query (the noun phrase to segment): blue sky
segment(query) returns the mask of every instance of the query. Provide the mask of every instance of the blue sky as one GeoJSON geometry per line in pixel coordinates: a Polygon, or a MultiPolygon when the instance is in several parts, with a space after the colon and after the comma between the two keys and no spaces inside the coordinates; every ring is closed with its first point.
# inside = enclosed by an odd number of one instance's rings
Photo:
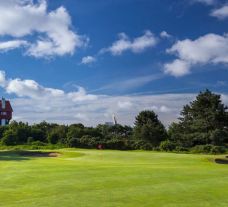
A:
{"type": "Polygon", "coordinates": [[[0,83],[2,95],[11,100],[14,110],[14,119],[31,123],[46,120],[51,122],[66,123],[82,122],[87,125],[94,125],[110,120],[113,113],[117,116],[120,123],[132,125],[136,114],[141,110],[150,109],[158,113],[161,120],[167,125],[176,119],[183,105],[191,101],[198,92],[207,88],[222,94],[223,102],[228,103],[227,89],[228,79],[228,1],[218,0],[121,0],[52,0],[46,1],[18,0],[0,1],[0,83]]]}

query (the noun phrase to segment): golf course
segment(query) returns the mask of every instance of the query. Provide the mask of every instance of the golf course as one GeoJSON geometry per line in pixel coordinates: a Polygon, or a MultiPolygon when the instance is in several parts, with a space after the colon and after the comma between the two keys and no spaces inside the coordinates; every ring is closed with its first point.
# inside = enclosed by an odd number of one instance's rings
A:
{"type": "Polygon", "coordinates": [[[125,151],[103,150],[61,149],[61,150],[37,152],[33,151],[21,152],[23,151],[0,151],[0,207],[7,207],[81,207],[91,207],[95,206],[104,207],[216,207],[228,207],[228,165],[222,162],[223,164],[216,163],[215,160],[220,158],[226,160],[226,155],[208,155],[184,154],[144,151],[125,151]]]}

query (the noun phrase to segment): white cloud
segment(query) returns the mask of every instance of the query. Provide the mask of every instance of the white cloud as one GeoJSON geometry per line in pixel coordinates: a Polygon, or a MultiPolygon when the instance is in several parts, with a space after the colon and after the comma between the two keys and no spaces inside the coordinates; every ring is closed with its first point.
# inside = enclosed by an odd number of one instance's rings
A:
{"type": "Polygon", "coordinates": [[[119,39],[113,43],[110,47],[102,49],[101,52],[101,53],[105,52],[109,52],[113,55],[120,55],[124,52],[129,50],[130,51],[134,53],[140,53],[147,49],[148,48],[154,47],[157,43],[158,41],[154,34],[150,31],[148,30],[142,36],[135,38],[131,40],[125,33],[120,33],[119,35],[119,39]]]}
{"type": "Polygon", "coordinates": [[[5,72],[0,70],[0,86],[3,87],[5,86],[6,82],[6,77],[5,72]]]}
{"type": "Polygon", "coordinates": [[[102,91],[111,89],[117,91],[125,91],[131,89],[140,87],[149,83],[153,81],[155,81],[162,78],[163,76],[163,74],[152,74],[154,75],[141,76],[134,78],[127,79],[120,81],[120,80],[116,82],[111,83],[104,86],[93,91],[102,91]]]}
{"type": "Polygon", "coordinates": [[[165,113],[170,112],[172,110],[168,107],[163,105],[163,106],[160,107],[160,112],[165,113]]]}
{"type": "Polygon", "coordinates": [[[37,100],[38,99],[20,98],[16,98],[11,100],[14,111],[14,116],[18,117],[17,120],[26,121],[30,123],[39,122],[43,120],[50,122],[65,123],[66,124],[81,122],[88,126],[94,126],[100,123],[104,123],[113,119],[111,117],[114,113],[118,118],[118,123],[130,125],[133,125],[136,115],[143,110],[154,110],[158,115],[160,120],[167,126],[172,122],[177,120],[178,115],[184,104],[186,104],[193,100],[195,94],[163,94],[161,95],[152,95],[130,96],[104,96],[98,95],[96,100],[84,101],[76,103],[69,99],[60,98],[62,99],[53,98],[37,100]]]}
{"type": "Polygon", "coordinates": [[[96,62],[96,58],[92,56],[85,56],[87,57],[83,57],[81,61],[81,64],[90,64],[94,62],[96,62]]]}
{"type": "Polygon", "coordinates": [[[193,2],[197,2],[206,4],[207,5],[212,5],[216,3],[218,1],[216,0],[193,0],[193,2]]]}
{"type": "Polygon", "coordinates": [[[160,107],[156,105],[153,105],[151,108],[151,110],[155,111],[157,113],[168,113],[172,111],[173,110],[168,107],[164,105],[160,106],[160,107]]]}
{"type": "Polygon", "coordinates": [[[128,101],[118,101],[118,107],[121,109],[128,109],[132,107],[133,106],[132,102],[128,101]]]}
{"type": "Polygon", "coordinates": [[[165,73],[168,73],[175,76],[182,76],[187,74],[191,72],[191,67],[201,64],[201,65],[206,64],[223,64],[228,63],[228,34],[221,35],[213,34],[207,34],[195,40],[186,39],[181,41],[176,42],[171,48],[167,50],[168,53],[176,55],[179,58],[170,63],[164,64],[164,69],[165,73]]]}
{"type": "MultiPolygon", "coordinates": [[[[45,87],[33,80],[23,80],[18,78],[14,79],[7,79],[4,71],[0,71],[0,84],[2,88],[6,90],[6,92],[15,94],[14,98],[10,99],[14,111],[13,115],[13,119],[31,123],[39,122],[45,120],[49,122],[63,123],[67,124],[80,122],[88,126],[94,126],[100,123],[104,123],[112,120],[111,117],[114,113],[118,118],[118,123],[130,125],[133,125],[136,116],[140,111],[148,109],[149,110],[154,110],[158,115],[160,120],[167,126],[172,122],[177,120],[179,113],[183,106],[191,101],[195,98],[196,94],[170,94],[148,95],[126,95],[118,96],[96,95],[86,93],[85,89],[81,87],[78,91],[74,91],[67,93],[59,89],[45,87]]],[[[223,93],[222,98],[225,104],[228,105],[228,95],[223,93]]]]}
{"type": "Polygon", "coordinates": [[[164,67],[164,72],[167,74],[174,75],[172,76],[179,77],[185,75],[189,73],[190,73],[190,64],[188,62],[181,60],[177,59],[173,61],[173,62],[165,64],[164,67]]]}
{"type": "Polygon", "coordinates": [[[95,100],[97,99],[97,96],[96,95],[88,94],[87,94],[85,89],[82,87],[78,87],[78,91],[76,92],[71,92],[66,95],[71,99],[76,102],[79,101],[95,100]]]}
{"type": "Polygon", "coordinates": [[[64,7],[60,7],[55,10],[51,11],[47,11],[47,1],[45,0],[38,1],[36,4],[33,0],[11,0],[7,1],[3,0],[0,0],[0,17],[1,21],[0,28],[0,36],[10,36],[12,40],[3,44],[13,45],[10,49],[16,48],[25,44],[26,42],[27,48],[26,54],[31,56],[40,57],[61,56],[67,54],[73,54],[76,48],[85,46],[88,42],[87,38],[76,33],[71,30],[71,19],[67,11],[64,7]],[[25,40],[28,36],[32,36],[33,41],[29,42],[25,40]],[[23,39],[24,42],[14,42],[16,41],[20,41],[16,39],[18,38],[23,39]]]}
{"type": "Polygon", "coordinates": [[[78,91],[73,91],[66,93],[65,91],[58,89],[45,87],[33,80],[24,80],[17,78],[13,79],[7,78],[4,71],[0,71],[0,85],[8,94],[14,94],[14,96],[11,100],[14,111],[13,117],[17,120],[26,121],[30,123],[39,122],[43,120],[60,123],[70,123],[81,122],[87,125],[95,125],[99,123],[103,123],[111,120],[111,115],[116,114],[118,118],[118,123],[132,125],[137,114],[142,110],[147,109],[151,109],[151,106],[155,106],[156,111],[161,119],[167,126],[171,121],[176,120],[176,115],[180,106],[187,101],[192,100],[192,95],[188,95],[184,96],[175,94],[173,95],[145,95],[139,96],[135,95],[129,96],[112,96],[88,94],[83,87],[79,87],[78,91]]]}
{"type": "Polygon", "coordinates": [[[162,31],[160,34],[161,37],[164,38],[171,38],[172,36],[168,33],[166,31],[162,31]]]}
{"type": "Polygon", "coordinates": [[[78,102],[85,101],[94,100],[97,98],[96,96],[91,94],[87,94],[86,90],[82,87],[78,87],[78,91],[74,91],[67,93],[66,93],[62,90],[58,89],[45,87],[33,80],[22,80],[18,78],[12,79],[6,79],[5,73],[4,71],[0,71],[0,86],[4,88],[8,94],[14,94],[19,97],[25,97],[33,99],[37,101],[37,100],[41,100],[43,99],[55,101],[59,99],[62,99],[67,101],[78,102]]]}
{"type": "Polygon", "coordinates": [[[216,9],[213,10],[210,15],[218,18],[219,19],[223,19],[228,18],[228,5],[224,5],[223,7],[216,9]]]}
{"type": "Polygon", "coordinates": [[[22,46],[24,46],[28,45],[27,41],[21,40],[12,40],[10,41],[0,42],[0,51],[7,52],[5,51],[12,50],[18,48],[22,46]]]}
{"type": "Polygon", "coordinates": [[[56,97],[64,95],[64,92],[61,90],[50,88],[46,88],[38,84],[36,81],[32,80],[22,80],[17,78],[17,79],[8,80],[7,82],[8,82],[5,88],[7,92],[7,93],[11,94],[11,93],[15,94],[20,97],[29,97],[39,99],[42,97],[47,97],[45,96],[52,97],[50,96],[56,97]]]}

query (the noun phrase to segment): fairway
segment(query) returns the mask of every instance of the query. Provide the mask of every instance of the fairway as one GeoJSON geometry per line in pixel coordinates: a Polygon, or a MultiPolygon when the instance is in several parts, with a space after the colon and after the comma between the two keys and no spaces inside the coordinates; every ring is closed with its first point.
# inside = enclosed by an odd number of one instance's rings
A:
{"type": "Polygon", "coordinates": [[[228,207],[228,165],[224,164],[217,164],[210,160],[216,157],[226,157],[224,156],[198,155],[166,153],[138,151],[80,150],[69,149],[67,150],[57,150],[62,154],[58,157],[37,157],[25,155],[21,156],[17,154],[0,151],[0,206],[5,207],[102,207],[198,207],[228,207]]]}

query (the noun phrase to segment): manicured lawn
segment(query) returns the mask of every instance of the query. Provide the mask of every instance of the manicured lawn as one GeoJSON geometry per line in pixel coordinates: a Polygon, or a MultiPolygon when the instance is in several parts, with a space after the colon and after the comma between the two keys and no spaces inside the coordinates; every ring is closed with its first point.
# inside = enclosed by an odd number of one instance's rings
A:
{"type": "Polygon", "coordinates": [[[124,151],[118,151],[76,150],[72,149],[70,150],[58,150],[63,154],[59,157],[31,157],[27,155],[19,155],[7,152],[0,152],[0,206],[5,207],[115,207],[218,207],[228,207],[228,164],[217,164],[209,160],[216,156],[202,155],[195,155],[168,153],[124,151]]]}

